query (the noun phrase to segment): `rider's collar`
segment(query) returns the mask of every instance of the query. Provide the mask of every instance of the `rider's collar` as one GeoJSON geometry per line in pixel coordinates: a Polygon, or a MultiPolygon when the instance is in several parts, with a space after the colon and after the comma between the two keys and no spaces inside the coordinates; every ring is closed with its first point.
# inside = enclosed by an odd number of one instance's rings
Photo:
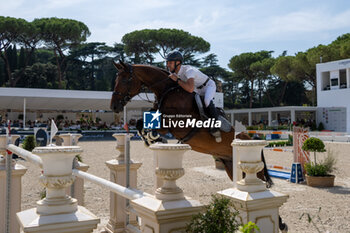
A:
{"type": "Polygon", "coordinates": [[[183,75],[184,71],[185,73],[184,67],[185,66],[181,64],[179,71],[179,72],[176,74],[180,76],[183,75]]]}

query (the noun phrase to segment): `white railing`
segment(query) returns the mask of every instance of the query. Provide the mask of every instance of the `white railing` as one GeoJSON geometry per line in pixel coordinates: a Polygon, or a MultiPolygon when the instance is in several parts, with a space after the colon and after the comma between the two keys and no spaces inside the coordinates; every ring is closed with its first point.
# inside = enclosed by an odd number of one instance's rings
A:
{"type": "Polygon", "coordinates": [[[315,131],[317,132],[311,132],[309,133],[310,137],[316,137],[322,140],[323,141],[342,142],[350,142],[350,134],[349,136],[347,132],[319,132],[315,131]]]}
{"type": "Polygon", "coordinates": [[[12,153],[16,154],[30,162],[35,164],[40,167],[42,167],[42,161],[40,157],[39,156],[32,153],[31,152],[19,147],[12,144],[11,144],[7,146],[7,150],[11,151],[12,153]]]}
{"type": "Polygon", "coordinates": [[[123,197],[129,200],[132,200],[143,197],[144,195],[142,191],[125,187],[109,181],[105,179],[99,177],[88,173],[86,172],[80,171],[76,169],[73,169],[73,175],[74,175],[83,179],[89,181],[102,187],[123,197]]]}
{"type": "MultiPolygon", "coordinates": [[[[172,221],[180,221],[182,226],[191,218],[192,214],[198,213],[202,207],[199,203],[192,201],[187,201],[183,194],[182,190],[177,186],[175,180],[181,177],[184,173],[182,166],[182,156],[184,152],[191,148],[187,145],[177,145],[179,144],[162,145],[154,147],[156,161],[158,161],[156,174],[159,181],[155,195],[151,195],[143,192],[132,187],[126,187],[119,183],[120,179],[115,178],[116,176],[123,177],[129,172],[132,179],[136,178],[135,173],[140,164],[136,163],[125,162],[123,157],[124,153],[129,151],[127,143],[123,143],[121,139],[117,144],[117,148],[120,152],[120,156],[115,160],[107,161],[106,164],[110,168],[109,163],[113,165],[118,164],[117,168],[111,169],[111,180],[113,176],[115,180],[110,181],[72,167],[72,163],[76,155],[82,152],[81,147],[69,145],[61,147],[57,146],[41,147],[37,147],[31,152],[12,144],[7,145],[5,149],[12,152],[43,169],[40,179],[41,183],[46,187],[46,197],[38,202],[38,207],[36,208],[17,213],[17,217],[23,232],[26,232],[26,224],[31,221],[26,220],[30,217],[29,211],[35,216],[42,214],[41,219],[36,226],[29,226],[32,228],[41,228],[40,224],[45,223],[45,216],[51,216],[57,214],[62,214],[62,212],[73,213],[79,212],[88,216],[83,220],[89,219],[90,229],[95,228],[99,220],[91,213],[86,209],[82,211],[76,200],[66,196],[64,190],[68,188],[73,182],[75,177],[98,185],[111,192],[116,198],[111,197],[112,200],[121,199],[122,201],[110,206],[111,215],[109,223],[111,227],[106,226],[108,232],[119,232],[123,231],[139,233],[152,225],[151,229],[160,229],[159,225],[163,224],[172,227],[171,223],[160,223],[159,219],[155,219],[153,223],[148,222],[146,226],[141,226],[143,217],[150,215],[143,211],[148,208],[149,203],[153,203],[156,207],[152,211],[158,211],[157,207],[162,206],[162,201],[171,201],[179,202],[179,206],[186,206],[181,221],[177,217],[172,221]],[[136,201],[147,199],[144,204],[136,201]],[[54,208],[50,204],[53,200],[56,203],[54,208]],[[169,155],[172,158],[169,166],[169,155]],[[125,216],[128,217],[124,220],[119,220],[125,216]]],[[[174,218],[172,208],[176,207],[176,212],[179,209],[176,204],[161,210],[161,217],[165,213],[169,215],[169,219],[174,218]]],[[[66,139],[72,142],[72,138],[69,134],[66,139]]],[[[18,231],[10,231],[6,230],[5,233],[13,233],[18,231]]],[[[21,194],[19,194],[19,205],[21,202],[21,194]]],[[[129,179],[126,179],[123,183],[129,183],[129,179]]],[[[80,221],[76,216],[73,221],[80,221]]],[[[79,222],[79,226],[82,230],[83,226],[79,222]]],[[[82,189],[75,191],[83,193],[82,189]]],[[[17,220],[10,219],[13,223],[17,220]]],[[[135,179],[131,183],[137,183],[135,179]]],[[[157,214],[150,214],[157,217],[157,214]]],[[[83,185],[79,188],[83,189],[83,185]]]]}

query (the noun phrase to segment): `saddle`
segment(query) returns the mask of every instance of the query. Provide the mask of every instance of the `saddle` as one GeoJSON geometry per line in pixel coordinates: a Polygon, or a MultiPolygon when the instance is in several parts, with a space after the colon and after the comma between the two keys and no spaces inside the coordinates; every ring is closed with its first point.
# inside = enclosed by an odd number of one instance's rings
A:
{"type": "MultiPolygon", "coordinates": [[[[221,120],[221,125],[220,130],[224,132],[230,132],[232,128],[232,126],[228,119],[227,118],[225,113],[223,109],[218,107],[216,108],[219,114],[218,119],[220,122],[221,120]]],[[[204,100],[200,95],[196,93],[195,96],[195,100],[202,120],[206,120],[209,118],[204,107],[204,100]]]]}

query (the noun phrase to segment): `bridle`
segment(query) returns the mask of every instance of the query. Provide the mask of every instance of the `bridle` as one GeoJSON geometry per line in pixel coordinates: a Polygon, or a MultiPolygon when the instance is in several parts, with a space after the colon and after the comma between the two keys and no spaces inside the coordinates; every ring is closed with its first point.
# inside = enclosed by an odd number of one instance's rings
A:
{"type": "MultiPolygon", "coordinates": [[[[111,95],[121,97],[121,99],[119,100],[123,107],[124,106],[132,99],[131,93],[131,89],[132,88],[127,88],[127,92],[126,95],[116,91],[113,91],[113,94],[111,95]]],[[[134,70],[132,65],[128,64],[127,63],[129,70],[129,75],[127,79],[125,80],[124,78],[123,83],[124,83],[129,87],[131,86],[132,79],[134,75],[134,70]]],[[[163,98],[163,95],[174,89],[175,88],[172,88],[165,90],[161,96],[162,96],[159,102],[157,100],[159,107],[161,103],[163,98]]],[[[155,86],[168,80],[166,79],[164,79],[155,83],[154,83],[147,88],[150,89],[155,86]]],[[[148,102],[153,102],[148,99],[148,95],[147,98],[148,100],[143,99],[140,95],[140,97],[141,99],[148,102]]],[[[141,88],[141,89],[145,87],[146,87],[144,83],[142,83],[141,88]]]]}
{"type": "MultiPolygon", "coordinates": [[[[119,92],[115,91],[114,90],[112,96],[120,96],[121,98],[120,103],[121,101],[122,106],[125,106],[132,97],[131,94],[130,89],[132,88],[127,88],[127,94],[125,95],[119,92]]],[[[128,64],[129,72],[129,76],[126,81],[124,80],[123,79],[124,84],[126,82],[127,87],[128,87],[130,86],[132,81],[133,75],[134,74],[132,65],[128,64]]]]}

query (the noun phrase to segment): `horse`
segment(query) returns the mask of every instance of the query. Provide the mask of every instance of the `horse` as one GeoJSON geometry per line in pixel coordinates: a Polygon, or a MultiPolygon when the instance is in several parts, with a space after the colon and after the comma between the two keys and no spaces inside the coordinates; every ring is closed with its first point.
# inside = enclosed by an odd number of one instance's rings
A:
{"type": "MultiPolygon", "coordinates": [[[[174,115],[186,116],[191,115],[192,118],[201,119],[201,117],[194,97],[195,93],[190,93],[184,90],[175,82],[168,78],[169,72],[160,68],[148,65],[131,65],[119,61],[119,63],[114,62],[114,65],[118,71],[110,104],[110,108],[117,113],[121,112],[130,99],[137,95],[146,87],[155,94],[155,100],[153,110],[158,110],[164,116],[176,116],[174,115]]],[[[163,134],[170,132],[179,141],[190,145],[193,150],[203,153],[212,155],[218,158],[224,165],[227,174],[232,181],[233,178],[232,149],[231,144],[235,137],[235,131],[233,126],[229,132],[221,132],[222,141],[217,143],[215,139],[206,128],[182,128],[177,126],[175,127],[157,129],[158,133],[163,134]]],[[[262,153],[262,160],[264,163],[264,169],[256,175],[261,179],[265,180],[267,186],[272,186],[272,180],[268,174],[264,157],[262,153]]],[[[236,136],[236,138],[244,140],[250,140],[250,136],[243,132],[236,136]]],[[[283,230],[288,227],[280,219],[280,229],[283,230]]]]}

